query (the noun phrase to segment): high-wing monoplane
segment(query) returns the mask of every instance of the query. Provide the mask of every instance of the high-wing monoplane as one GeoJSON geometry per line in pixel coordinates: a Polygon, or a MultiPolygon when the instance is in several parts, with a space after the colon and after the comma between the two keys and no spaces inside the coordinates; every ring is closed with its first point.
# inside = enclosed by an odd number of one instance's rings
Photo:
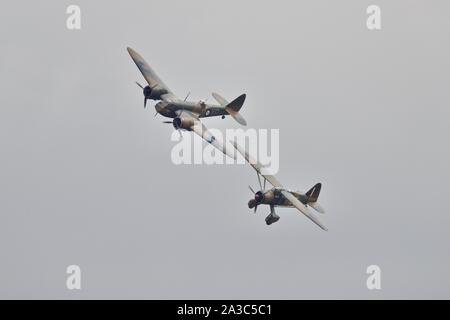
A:
{"type": "Polygon", "coordinates": [[[309,206],[320,213],[325,213],[324,209],[319,204],[317,200],[321,190],[321,183],[318,183],[311,188],[308,192],[304,193],[297,191],[291,191],[283,187],[283,185],[278,181],[274,175],[265,173],[264,166],[260,164],[257,160],[250,156],[248,152],[240,147],[235,141],[233,145],[246,160],[256,171],[259,184],[260,190],[256,192],[249,186],[250,191],[255,195],[248,203],[250,209],[254,208],[254,212],[256,213],[257,207],[262,204],[270,206],[270,213],[265,219],[267,225],[277,222],[280,218],[275,212],[275,207],[295,207],[308,218],[324,230],[327,231],[327,229],[314,215],[309,209],[309,206]],[[273,187],[266,190],[266,181],[268,181],[273,187]],[[261,175],[263,179],[263,185],[261,182],[261,175]]]}
{"type": "Polygon", "coordinates": [[[129,47],[126,49],[147,82],[146,87],[137,82],[135,83],[143,90],[144,100],[144,109],[147,104],[147,100],[161,100],[155,105],[156,113],[174,119],[171,121],[164,121],[164,123],[170,123],[177,130],[193,131],[209,143],[230,157],[235,158],[235,153],[232,146],[228,147],[226,142],[224,143],[210,133],[200,120],[200,118],[219,116],[223,118],[228,115],[232,117],[241,125],[246,125],[246,121],[239,112],[247,96],[244,94],[229,102],[215,92],[211,94],[218,103],[218,105],[207,104],[206,102],[202,101],[195,102],[187,101],[187,97],[183,100],[177,98],[171,90],[166,86],[149,65],[136,51],[129,47]]]}

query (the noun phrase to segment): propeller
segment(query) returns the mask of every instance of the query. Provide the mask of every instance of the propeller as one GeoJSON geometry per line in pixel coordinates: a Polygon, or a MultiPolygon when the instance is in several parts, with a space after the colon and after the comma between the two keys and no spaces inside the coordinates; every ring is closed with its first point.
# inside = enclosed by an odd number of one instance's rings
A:
{"type": "MultiPolygon", "coordinates": [[[[181,141],[183,138],[181,131],[181,130],[176,128],[176,130],[179,134],[180,138],[181,141]]],[[[164,121],[161,123],[169,124],[173,124],[173,121],[164,121]]]]}
{"type": "Polygon", "coordinates": [[[259,185],[261,190],[264,190],[262,185],[261,182],[259,173],[257,171],[257,176],[259,185]]]}
{"type": "Polygon", "coordinates": [[[254,209],[254,213],[256,213],[258,205],[259,204],[263,202],[264,198],[264,191],[266,187],[266,180],[264,177],[264,185],[262,185],[260,177],[260,175],[257,171],[258,182],[260,187],[260,191],[256,192],[253,189],[250,185],[248,187],[250,191],[254,194],[254,202],[255,204],[254,209]]]}
{"type": "Polygon", "coordinates": [[[146,108],[147,96],[146,98],[145,91],[145,87],[142,86],[139,82],[135,81],[135,82],[144,92],[144,108],[146,108]]]}
{"type": "Polygon", "coordinates": [[[140,83],[136,81],[135,83],[143,90],[144,88],[140,83]]]}
{"type": "Polygon", "coordinates": [[[148,99],[151,94],[152,90],[157,86],[157,84],[151,87],[149,86],[145,86],[145,87],[138,82],[136,81],[134,82],[143,90],[144,100],[144,108],[146,108],[146,104],[148,99]]]}
{"type": "MultiPolygon", "coordinates": [[[[256,195],[256,193],[250,185],[248,187],[250,190],[254,195],[255,197],[256,195]]],[[[255,212],[256,214],[258,204],[255,200],[254,214],[255,212]]]]}

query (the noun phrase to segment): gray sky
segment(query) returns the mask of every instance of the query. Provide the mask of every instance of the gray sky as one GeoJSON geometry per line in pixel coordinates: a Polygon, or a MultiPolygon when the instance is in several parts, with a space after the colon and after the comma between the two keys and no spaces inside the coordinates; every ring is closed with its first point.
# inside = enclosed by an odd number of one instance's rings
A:
{"type": "MultiPolygon", "coordinates": [[[[216,1],[127,1],[119,4],[106,1],[4,1],[0,15],[0,82],[2,90],[0,97],[0,220],[0,298],[450,298],[449,254],[450,205],[446,198],[450,178],[449,123],[450,26],[448,1],[216,1]],[[248,94],[242,113],[252,128],[280,128],[280,182],[291,188],[305,190],[318,181],[324,183],[320,199],[328,214],[319,217],[331,231],[324,232],[293,209],[279,209],[280,221],[268,228],[263,220],[270,209],[261,207],[256,216],[246,207],[251,195],[246,186],[258,184],[250,166],[174,166],[170,160],[172,128],[142,106],[142,94],[133,81],[144,81],[125,49],[131,45],[148,60],[168,86],[181,98],[190,90],[192,99],[205,99],[215,90],[231,100],[244,92],[248,94]],[[65,8],[75,2],[82,9],[82,31],[67,31],[65,8]],[[67,291],[65,268],[72,263],[82,267],[82,291],[67,291]],[[377,263],[382,269],[382,291],[369,291],[366,287],[366,266],[377,263]],[[370,31],[365,27],[367,5],[379,4],[382,11],[382,31],[370,31]]],[[[205,119],[206,126],[224,129],[239,127],[232,119],[205,119]]]]}

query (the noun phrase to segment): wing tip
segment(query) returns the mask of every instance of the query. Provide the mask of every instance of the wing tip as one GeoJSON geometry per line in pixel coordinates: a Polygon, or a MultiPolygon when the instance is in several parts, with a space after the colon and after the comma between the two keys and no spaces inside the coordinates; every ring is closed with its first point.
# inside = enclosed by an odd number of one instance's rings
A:
{"type": "Polygon", "coordinates": [[[137,51],[130,47],[127,47],[127,51],[133,60],[134,61],[137,63],[136,61],[143,60],[143,59],[139,54],[137,51]]]}

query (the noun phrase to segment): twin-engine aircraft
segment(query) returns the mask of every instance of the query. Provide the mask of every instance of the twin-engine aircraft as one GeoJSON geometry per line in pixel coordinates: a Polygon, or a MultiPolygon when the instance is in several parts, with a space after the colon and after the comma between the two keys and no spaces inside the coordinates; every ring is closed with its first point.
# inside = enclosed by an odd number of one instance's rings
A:
{"type": "Polygon", "coordinates": [[[172,92],[160,79],[144,59],[132,48],[128,47],[127,50],[133,60],[148,84],[144,87],[140,83],[135,82],[143,91],[145,109],[148,99],[159,101],[155,106],[156,112],[155,117],[158,113],[166,117],[173,118],[173,121],[166,121],[163,123],[170,123],[177,130],[193,131],[209,143],[225,154],[235,159],[236,155],[231,145],[227,147],[227,143],[224,143],[212,135],[202,123],[199,118],[219,116],[223,118],[228,115],[232,117],[241,125],[246,125],[246,121],[239,112],[247,96],[244,94],[229,102],[215,92],[211,94],[218,103],[218,105],[208,104],[202,101],[196,102],[186,101],[187,97],[183,100],[176,97],[172,92]]]}
{"type": "Polygon", "coordinates": [[[311,207],[320,213],[325,213],[324,209],[319,204],[317,201],[321,188],[321,183],[318,183],[311,188],[308,192],[304,193],[296,191],[290,191],[283,187],[281,183],[272,175],[264,173],[264,168],[258,161],[251,157],[247,151],[242,149],[236,142],[233,142],[234,146],[238,151],[256,171],[260,188],[260,190],[256,192],[249,186],[250,191],[254,194],[254,198],[249,201],[248,205],[251,210],[253,207],[256,214],[257,207],[262,204],[270,206],[270,213],[265,219],[267,225],[277,222],[280,218],[275,212],[275,207],[295,207],[308,218],[324,230],[327,231],[327,229],[314,215],[307,207],[311,207]],[[267,190],[266,189],[266,180],[274,187],[267,190]],[[260,176],[262,176],[264,181],[262,186],[260,176]]]}

